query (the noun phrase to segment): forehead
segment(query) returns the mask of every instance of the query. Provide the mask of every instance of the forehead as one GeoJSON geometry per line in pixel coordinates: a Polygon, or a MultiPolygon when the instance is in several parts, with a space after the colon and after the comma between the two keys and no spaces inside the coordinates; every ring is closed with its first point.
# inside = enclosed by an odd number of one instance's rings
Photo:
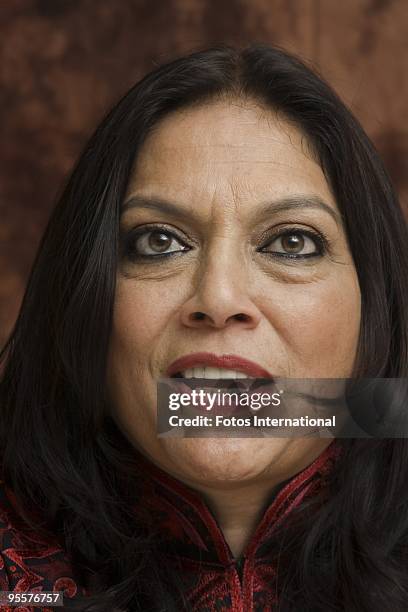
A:
{"type": "Polygon", "coordinates": [[[155,194],[166,192],[166,196],[179,200],[193,198],[202,202],[209,197],[213,198],[217,196],[245,201],[245,197],[282,197],[295,193],[314,193],[323,197],[335,207],[331,192],[321,168],[315,159],[306,137],[292,124],[281,115],[254,102],[236,100],[212,102],[204,105],[175,112],[167,116],[155,126],[139,152],[129,184],[128,193],[155,194]]]}

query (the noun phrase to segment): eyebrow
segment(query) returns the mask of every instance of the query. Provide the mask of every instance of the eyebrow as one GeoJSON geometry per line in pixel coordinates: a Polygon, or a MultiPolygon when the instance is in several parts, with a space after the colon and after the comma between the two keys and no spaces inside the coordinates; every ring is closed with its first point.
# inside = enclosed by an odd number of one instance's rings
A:
{"type": "MultiPolygon", "coordinates": [[[[289,210],[310,209],[316,209],[321,210],[329,214],[339,226],[342,223],[340,214],[317,195],[310,195],[296,194],[260,204],[255,213],[255,220],[261,220],[267,216],[275,213],[289,210]]],[[[185,219],[195,214],[190,211],[188,211],[175,203],[156,196],[133,196],[123,204],[121,210],[121,214],[132,208],[139,208],[158,211],[169,214],[180,219],[185,219]]]]}

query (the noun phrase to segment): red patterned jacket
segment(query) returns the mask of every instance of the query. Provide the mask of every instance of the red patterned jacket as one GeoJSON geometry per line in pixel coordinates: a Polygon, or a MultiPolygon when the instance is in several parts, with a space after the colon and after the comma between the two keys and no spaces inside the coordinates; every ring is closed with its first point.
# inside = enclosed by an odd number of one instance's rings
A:
{"type": "MultiPolygon", "coordinates": [[[[340,455],[340,448],[333,442],[310,466],[284,484],[270,503],[239,561],[234,558],[215,518],[199,494],[145,459],[141,458],[143,468],[149,475],[144,492],[145,503],[156,513],[163,544],[162,553],[168,562],[176,561],[181,568],[187,597],[195,612],[272,612],[276,608],[275,585],[275,570],[263,553],[263,544],[272,530],[282,523],[294,508],[324,485],[325,477],[331,470],[334,462],[340,455]]],[[[12,492],[0,482],[0,591],[26,592],[63,591],[65,599],[74,598],[87,593],[75,579],[71,563],[58,540],[45,540],[27,532],[18,516],[12,492]]],[[[53,612],[59,608],[25,606],[15,607],[0,606],[2,612],[30,612],[41,609],[45,612],[53,612]]]]}

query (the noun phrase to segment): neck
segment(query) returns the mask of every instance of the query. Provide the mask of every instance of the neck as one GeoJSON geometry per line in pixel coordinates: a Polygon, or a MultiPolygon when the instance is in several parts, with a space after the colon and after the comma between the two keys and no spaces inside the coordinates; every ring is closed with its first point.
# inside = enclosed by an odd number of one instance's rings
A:
{"type": "MultiPolygon", "coordinates": [[[[332,439],[319,439],[312,449],[308,448],[295,460],[289,452],[285,453],[286,463],[284,462],[275,473],[264,474],[260,479],[245,482],[237,480],[226,482],[215,481],[199,482],[185,477],[181,478],[179,474],[173,473],[166,467],[156,466],[162,473],[166,473],[200,493],[204,501],[216,520],[221,530],[233,556],[237,559],[241,556],[260,522],[265,512],[281,489],[289,480],[308,466],[328,447],[332,439]]],[[[148,459],[147,468],[154,468],[155,463],[148,459]]]]}
{"type": "Polygon", "coordinates": [[[277,491],[280,487],[272,487],[268,486],[262,487],[258,485],[251,485],[229,490],[221,489],[213,490],[203,487],[199,487],[208,506],[214,515],[235,559],[240,557],[259,523],[266,508],[272,500],[274,491],[277,491]]]}
{"type": "Polygon", "coordinates": [[[214,516],[234,557],[237,558],[241,556],[268,506],[284,484],[316,459],[330,443],[331,439],[321,439],[312,451],[303,456],[285,468],[280,470],[274,477],[270,474],[268,478],[246,483],[241,482],[217,487],[200,483],[188,483],[201,493],[214,516]]]}

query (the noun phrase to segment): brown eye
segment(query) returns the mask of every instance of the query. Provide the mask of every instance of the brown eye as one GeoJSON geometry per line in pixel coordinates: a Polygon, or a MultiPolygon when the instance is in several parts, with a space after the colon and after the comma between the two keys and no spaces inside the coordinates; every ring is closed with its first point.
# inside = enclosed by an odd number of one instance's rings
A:
{"type": "Polygon", "coordinates": [[[148,245],[153,251],[161,253],[167,250],[171,244],[172,240],[170,236],[165,233],[158,231],[152,231],[148,239],[148,245]]]}
{"type": "Polygon", "coordinates": [[[189,250],[172,232],[161,229],[146,229],[144,230],[140,230],[128,240],[127,246],[127,250],[132,257],[142,256],[146,257],[158,255],[164,255],[189,250]]]}
{"type": "Polygon", "coordinates": [[[309,232],[292,231],[286,232],[278,236],[262,249],[262,252],[264,252],[280,256],[307,257],[322,255],[324,248],[322,241],[319,236],[311,235],[309,232]]]}
{"type": "Polygon", "coordinates": [[[304,247],[305,241],[302,235],[298,234],[290,234],[285,236],[281,237],[281,242],[283,249],[289,253],[297,253],[301,252],[304,247]]]}

